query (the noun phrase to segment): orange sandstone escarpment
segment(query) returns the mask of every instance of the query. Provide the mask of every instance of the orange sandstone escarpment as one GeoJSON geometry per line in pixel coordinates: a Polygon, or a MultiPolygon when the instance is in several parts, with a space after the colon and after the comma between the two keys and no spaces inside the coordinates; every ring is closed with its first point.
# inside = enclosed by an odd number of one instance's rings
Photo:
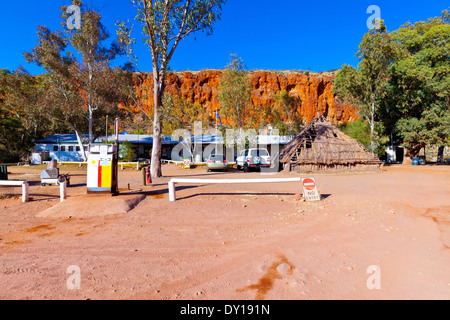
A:
{"type": "MultiPolygon", "coordinates": [[[[358,120],[358,109],[343,103],[336,99],[333,90],[335,73],[306,73],[286,71],[281,72],[265,71],[252,71],[249,75],[253,89],[252,94],[252,102],[256,110],[275,106],[275,94],[282,90],[286,90],[290,96],[298,98],[297,110],[304,122],[307,123],[319,113],[336,125],[358,120]]],[[[220,108],[218,96],[220,87],[221,70],[204,70],[206,71],[172,73],[167,77],[166,86],[166,92],[186,98],[193,102],[201,105],[213,116],[215,111],[220,108]]],[[[152,75],[148,74],[142,84],[140,89],[148,94],[148,99],[152,102],[152,75]]]]}

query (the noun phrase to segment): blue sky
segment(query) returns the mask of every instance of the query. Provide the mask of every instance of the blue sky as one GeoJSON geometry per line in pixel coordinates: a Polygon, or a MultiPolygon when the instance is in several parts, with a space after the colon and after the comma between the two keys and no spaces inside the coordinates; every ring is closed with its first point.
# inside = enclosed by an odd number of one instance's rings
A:
{"type": "MultiPolygon", "coordinates": [[[[223,68],[229,61],[229,54],[236,53],[243,59],[248,69],[297,70],[325,71],[340,68],[343,63],[355,65],[359,62],[354,57],[363,34],[368,31],[367,20],[372,15],[367,13],[367,8],[371,5],[377,5],[381,11],[381,17],[385,22],[389,30],[394,30],[407,21],[413,22],[440,15],[443,10],[450,7],[448,0],[421,1],[417,0],[370,0],[324,1],[282,0],[275,1],[261,0],[228,0],[224,8],[221,21],[216,24],[214,34],[208,37],[200,33],[185,39],[178,48],[171,62],[171,70],[198,70],[223,68]]],[[[22,64],[31,74],[38,74],[43,71],[35,65],[26,63],[22,53],[33,48],[37,42],[36,30],[38,25],[45,25],[53,29],[59,28],[59,7],[70,2],[63,0],[45,0],[41,1],[27,0],[2,0],[0,6],[0,42],[2,46],[0,53],[0,68],[7,68],[13,70],[22,64]]],[[[103,16],[103,21],[111,35],[115,35],[114,21],[128,19],[135,23],[137,43],[136,52],[140,60],[139,69],[143,71],[151,71],[151,59],[149,50],[141,42],[140,28],[134,20],[135,12],[128,0],[92,0],[93,5],[103,16]]]]}

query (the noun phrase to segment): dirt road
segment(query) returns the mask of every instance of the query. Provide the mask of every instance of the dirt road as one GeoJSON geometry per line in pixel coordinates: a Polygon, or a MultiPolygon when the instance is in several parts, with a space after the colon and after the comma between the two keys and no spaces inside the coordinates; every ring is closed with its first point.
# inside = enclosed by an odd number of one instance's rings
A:
{"type": "MultiPolygon", "coordinates": [[[[66,202],[59,204],[59,188],[39,186],[39,169],[28,167],[10,167],[10,180],[30,180],[31,202],[21,204],[19,188],[0,188],[0,299],[186,299],[190,300],[215,299],[233,300],[240,299],[450,299],[450,166],[386,167],[379,173],[341,174],[314,174],[324,200],[317,203],[302,202],[298,195],[301,191],[299,183],[235,185],[178,185],[176,202],[169,203],[167,183],[171,177],[188,176],[198,178],[262,178],[259,172],[245,174],[237,171],[208,173],[200,168],[185,170],[166,164],[163,169],[164,178],[159,179],[150,187],[143,187],[141,173],[130,169],[119,173],[120,197],[86,196],[85,170],[72,168],[61,168],[61,172],[70,172],[72,185],[66,202]],[[66,273],[71,265],[80,269],[80,289],[69,289],[74,273],[66,273]]],[[[294,174],[281,172],[274,176],[292,178],[294,174]]]]}

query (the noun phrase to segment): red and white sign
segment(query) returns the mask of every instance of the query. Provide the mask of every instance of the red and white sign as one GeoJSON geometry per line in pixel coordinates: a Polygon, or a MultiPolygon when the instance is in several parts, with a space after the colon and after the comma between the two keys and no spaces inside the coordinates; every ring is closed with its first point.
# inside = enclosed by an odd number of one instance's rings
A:
{"type": "Polygon", "coordinates": [[[315,181],[312,179],[308,178],[303,180],[303,186],[306,190],[310,190],[310,191],[315,189],[316,187],[315,181]]]}
{"type": "Polygon", "coordinates": [[[321,197],[319,192],[314,178],[305,178],[303,179],[302,180],[303,192],[303,196],[306,201],[320,201],[321,197]]]}

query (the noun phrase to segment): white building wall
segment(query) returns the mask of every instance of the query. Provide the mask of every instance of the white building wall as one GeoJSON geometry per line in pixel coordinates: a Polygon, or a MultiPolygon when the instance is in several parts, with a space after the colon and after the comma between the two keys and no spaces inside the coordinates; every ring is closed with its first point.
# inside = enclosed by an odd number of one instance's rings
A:
{"type": "Polygon", "coordinates": [[[35,149],[36,152],[44,151],[48,151],[52,160],[72,162],[80,162],[84,161],[82,151],[76,151],[78,146],[77,144],[36,144],[35,149]],[[65,147],[65,151],[61,151],[61,147],[65,147]],[[58,149],[58,151],[54,150],[56,146],[58,149]],[[71,147],[74,151],[69,151],[71,147]]]}

